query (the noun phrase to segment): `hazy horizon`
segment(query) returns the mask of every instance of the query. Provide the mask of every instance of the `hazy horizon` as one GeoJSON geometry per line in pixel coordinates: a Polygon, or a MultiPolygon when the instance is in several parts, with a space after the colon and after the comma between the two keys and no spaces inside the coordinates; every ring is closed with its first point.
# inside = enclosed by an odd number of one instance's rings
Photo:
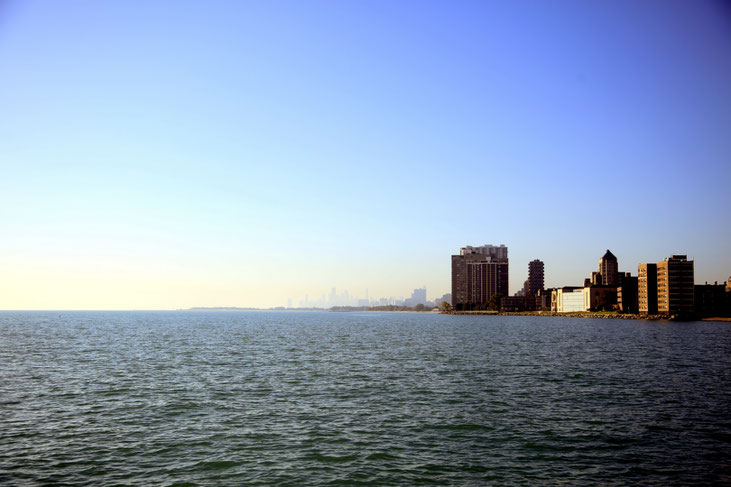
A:
{"type": "Polygon", "coordinates": [[[544,261],[546,287],[581,285],[608,248],[618,257],[620,271],[637,272],[637,265],[681,253],[695,260],[695,282],[725,281],[731,274],[729,195],[731,179],[731,8],[721,1],[573,2],[218,2],[9,2],[0,4],[0,220],[0,309],[183,309],[193,307],[276,307],[327,294],[334,287],[364,297],[408,297],[413,289],[425,286],[429,300],[450,291],[450,256],[466,245],[505,244],[509,249],[511,294],[521,288],[532,259],[544,261]]]}

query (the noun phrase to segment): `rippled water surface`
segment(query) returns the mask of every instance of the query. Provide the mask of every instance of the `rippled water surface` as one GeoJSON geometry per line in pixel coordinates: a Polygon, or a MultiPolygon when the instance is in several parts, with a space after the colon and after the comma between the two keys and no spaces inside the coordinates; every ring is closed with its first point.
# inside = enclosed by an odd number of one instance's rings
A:
{"type": "Polygon", "coordinates": [[[55,484],[124,485],[449,485],[631,484],[686,485],[731,483],[731,325],[720,323],[681,323],[524,317],[448,316],[428,314],[234,312],[0,312],[0,483],[15,485],[55,484]]]}

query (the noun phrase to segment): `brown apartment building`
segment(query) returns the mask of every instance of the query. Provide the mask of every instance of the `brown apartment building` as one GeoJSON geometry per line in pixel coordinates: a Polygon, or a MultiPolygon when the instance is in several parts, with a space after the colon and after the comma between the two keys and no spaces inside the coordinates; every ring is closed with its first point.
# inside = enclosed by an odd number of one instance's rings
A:
{"type": "Polygon", "coordinates": [[[638,268],[638,292],[639,310],[641,314],[684,315],[691,315],[694,310],[694,262],[687,259],[687,255],[673,255],[656,264],[640,264],[638,268]]]}
{"type": "Polygon", "coordinates": [[[694,312],[694,262],[687,260],[687,255],[673,255],[657,263],[657,277],[658,313],[669,315],[688,315],[694,312]]]}
{"type": "Polygon", "coordinates": [[[638,265],[638,298],[639,314],[654,315],[658,313],[657,304],[657,264],[651,263],[638,265]]]}
{"type": "Polygon", "coordinates": [[[456,310],[485,308],[494,294],[508,295],[508,266],[507,247],[503,245],[498,246],[486,245],[478,247],[468,246],[460,249],[460,255],[452,255],[452,303],[456,310]]]}
{"type": "Polygon", "coordinates": [[[632,275],[628,272],[620,272],[618,277],[619,281],[619,285],[617,289],[617,302],[619,309],[622,313],[638,313],[638,277],[632,275]]]}

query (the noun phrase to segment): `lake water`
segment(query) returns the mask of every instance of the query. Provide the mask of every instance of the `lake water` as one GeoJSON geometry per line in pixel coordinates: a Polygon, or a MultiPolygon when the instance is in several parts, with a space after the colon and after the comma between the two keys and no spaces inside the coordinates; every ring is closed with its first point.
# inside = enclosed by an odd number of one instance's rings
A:
{"type": "Polygon", "coordinates": [[[428,314],[253,312],[0,312],[0,484],[144,485],[532,485],[551,484],[590,485],[690,485],[731,484],[731,324],[700,322],[685,323],[536,317],[454,316],[428,314]]]}

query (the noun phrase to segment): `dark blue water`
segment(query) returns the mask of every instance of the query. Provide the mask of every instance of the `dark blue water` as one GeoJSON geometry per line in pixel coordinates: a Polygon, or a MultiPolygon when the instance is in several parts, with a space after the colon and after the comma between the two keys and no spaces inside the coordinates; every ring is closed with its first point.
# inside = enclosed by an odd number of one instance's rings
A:
{"type": "Polygon", "coordinates": [[[1,312],[0,317],[0,482],[12,485],[60,484],[121,485],[530,485],[566,483],[572,485],[690,485],[731,483],[731,325],[719,323],[682,323],[523,317],[447,316],[430,314],[209,312],[1,312]]]}

